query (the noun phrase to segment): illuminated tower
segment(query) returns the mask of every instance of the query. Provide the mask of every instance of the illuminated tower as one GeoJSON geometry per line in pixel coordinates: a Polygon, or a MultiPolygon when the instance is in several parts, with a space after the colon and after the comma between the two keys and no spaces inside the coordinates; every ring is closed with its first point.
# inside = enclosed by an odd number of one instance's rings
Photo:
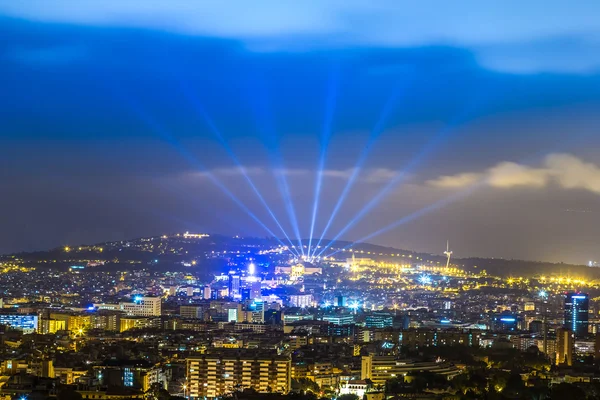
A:
{"type": "Polygon", "coordinates": [[[580,293],[568,293],[565,295],[564,310],[564,327],[572,331],[576,337],[583,337],[587,335],[588,331],[588,309],[589,303],[588,294],[580,293]]]}
{"type": "Polygon", "coordinates": [[[450,259],[452,254],[452,251],[449,250],[449,241],[447,241],[447,248],[445,252],[444,253],[447,257],[447,261],[446,268],[448,268],[450,263],[450,259]]]}

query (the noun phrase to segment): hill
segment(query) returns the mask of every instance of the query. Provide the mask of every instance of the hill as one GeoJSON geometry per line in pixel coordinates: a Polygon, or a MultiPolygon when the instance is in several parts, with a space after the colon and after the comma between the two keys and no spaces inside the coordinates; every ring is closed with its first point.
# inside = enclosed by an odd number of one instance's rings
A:
{"type": "MultiPolygon", "coordinates": [[[[65,269],[75,265],[87,265],[107,269],[115,268],[124,269],[154,268],[168,270],[177,270],[194,267],[210,272],[224,268],[229,260],[239,254],[253,253],[258,262],[277,264],[289,258],[289,254],[274,252],[282,242],[277,238],[241,237],[230,237],[222,235],[198,235],[174,234],[170,235],[139,238],[130,240],[56,248],[45,251],[18,253],[0,256],[0,262],[29,266],[65,269]]],[[[518,276],[529,277],[539,275],[556,275],[576,277],[580,279],[600,279],[600,268],[591,268],[581,265],[495,258],[452,258],[452,263],[469,271],[478,272],[485,270],[489,275],[504,276],[518,276]]],[[[376,261],[418,264],[434,264],[444,265],[446,261],[445,256],[418,252],[366,243],[356,243],[345,241],[334,241],[328,250],[323,252],[322,256],[332,256],[340,260],[352,257],[370,258],[376,261]]],[[[307,249],[309,240],[303,240],[302,245],[307,249]]]]}

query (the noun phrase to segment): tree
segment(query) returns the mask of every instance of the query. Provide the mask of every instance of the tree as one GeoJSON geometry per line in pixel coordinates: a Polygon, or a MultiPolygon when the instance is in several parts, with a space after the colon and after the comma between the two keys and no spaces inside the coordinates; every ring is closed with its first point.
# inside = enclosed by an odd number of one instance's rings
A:
{"type": "Polygon", "coordinates": [[[298,379],[292,379],[291,385],[293,391],[297,391],[302,392],[307,391],[316,393],[320,392],[320,388],[318,384],[310,379],[304,378],[300,378],[298,379]]]}
{"type": "Polygon", "coordinates": [[[567,383],[562,383],[553,386],[551,392],[551,400],[560,400],[583,399],[586,397],[585,393],[582,389],[575,385],[567,383]]]}
{"type": "Polygon", "coordinates": [[[403,377],[396,377],[386,381],[385,386],[385,392],[387,395],[396,394],[402,393],[404,388],[405,388],[405,385],[403,377]]]}
{"type": "Polygon", "coordinates": [[[505,389],[503,393],[517,397],[523,395],[525,388],[525,386],[520,374],[513,371],[507,380],[505,389]]]}
{"type": "Polygon", "coordinates": [[[57,394],[57,400],[82,400],[82,395],[76,391],[75,390],[74,388],[66,386],[62,386],[59,390],[57,394]]]}

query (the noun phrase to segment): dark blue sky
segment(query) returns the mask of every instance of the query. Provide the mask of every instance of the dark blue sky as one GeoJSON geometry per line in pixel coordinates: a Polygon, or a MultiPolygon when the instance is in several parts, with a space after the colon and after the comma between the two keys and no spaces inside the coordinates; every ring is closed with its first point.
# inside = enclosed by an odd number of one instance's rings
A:
{"type": "Polygon", "coordinates": [[[419,10],[400,10],[390,1],[374,7],[365,2],[288,4],[260,3],[233,16],[213,1],[197,9],[182,2],[89,2],[79,8],[58,1],[17,3],[0,0],[0,124],[2,175],[0,251],[4,252],[190,230],[249,235],[269,234],[244,210],[244,206],[277,235],[278,228],[237,167],[237,159],[290,236],[296,236],[288,205],[292,204],[301,237],[309,237],[319,157],[326,149],[323,180],[314,236],[320,236],[349,180],[354,182],[325,236],[353,240],[369,237],[372,242],[441,253],[448,238],[458,256],[498,256],[583,262],[600,258],[595,239],[600,232],[600,131],[600,67],[599,30],[589,16],[595,4],[582,1],[580,10],[563,10],[550,4],[539,18],[533,5],[511,13],[461,3],[449,14],[463,17],[467,26],[419,10]],[[367,204],[369,210],[344,229],[367,204]],[[224,193],[223,188],[243,203],[243,208],[224,193]]]}

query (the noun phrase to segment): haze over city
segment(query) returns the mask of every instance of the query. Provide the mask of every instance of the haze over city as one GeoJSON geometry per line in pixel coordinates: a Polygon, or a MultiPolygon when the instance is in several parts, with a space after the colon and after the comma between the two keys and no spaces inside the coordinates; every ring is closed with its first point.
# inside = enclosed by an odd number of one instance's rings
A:
{"type": "Polygon", "coordinates": [[[3,166],[0,247],[2,253],[122,239],[187,230],[249,236],[272,236],[257,220],[281,238],[282,232],[242,173],[242,168],[289,237],[358,240],[440,254],[449,239],[456,254],[583,263],[600,258],[596,239],[600,233],[599,76],[597,2],[581,1],[576,8],[555,2],[509,2],[494,6],[460,1],[449,10],[423,11],[437,8],[436,3],[397,7],[395,2],[261,2],[257,4],[206,2],[198,9],[183,1],[155,2],[88,1],[75,8],[70,1],[0,1],[0,80],[5,94],[0,101],[3,166]]]}
{"type": "Polygon", "coordinates": [[[600,63],[600,4],[596,1],[482,1],[241,0],[0,0],[0,400],[600,400],[600,63]]]}

